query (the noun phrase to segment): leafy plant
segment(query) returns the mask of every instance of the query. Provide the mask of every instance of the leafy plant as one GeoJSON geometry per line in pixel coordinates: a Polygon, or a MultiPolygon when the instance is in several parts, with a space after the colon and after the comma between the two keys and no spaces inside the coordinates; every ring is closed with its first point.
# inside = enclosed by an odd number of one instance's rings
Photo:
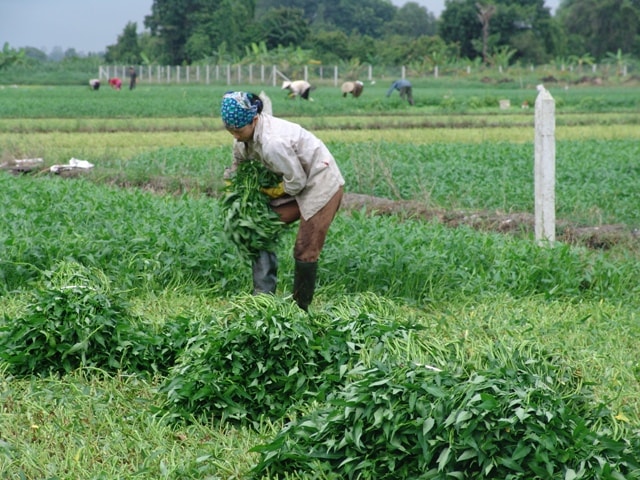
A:
{"type": "Polygon", "coordinates": [[[252,450],[261,453],[261,460],[252,472],[255,478],[300,475],[304,478],[379,479],[413,478],[430,479],[528,479],[535,478],[596,479],[635,478],[640,472],[640,459],[630,440],[623,439],[623,430],[605,407],[596,402],[571,369],[541,351],[525,347],[509,351],[496,347],[499,352],[484,369],[466,372],[453,368],[442,370],[422,365],[379,363],[372,367],[360,364],[348,373],[349,382],[321,407],[287,426],[269,443],[257,446],[252,450]]]}
{"type": "Polygon", "coordinates": [[[224,231],[227,236],[236,246],[241,254],[249,259],[253,258],[261,251],[272,251],[276,248],[279,237],[284,225],[277,214],[269,207],[269,197],[259,190],[263,188],[276,186],[280,180],[278,176],[268,170],[259,161],[245,161],[240,163],[221,202],[221,212],[224,217],[224,231]]]}
{"type": "Polygon", "coordinates": [[[185,418],[205,413],[213,413],[227,419],[256,421],[265,415],[271,418],[279,418],[287,414],[292,407],[304,401],[322,400],[344,382],[344,375],[365,351],[370,355],[383,359],[386,342],[390,339],[404,337],[412,327],[387,314],[393,303],[378,301],[372,296],[364,296],[346,300],[312,317],[300,311],[291,300],[266,295],[240,297],[224,315],[224,326],[219,328],[215,322],[202,326],[200,334],[191,340],[160,390],[168,396],[163,408],[185,418]]]}
{"type": "MultiPolygon", "coordinates": [[[[110,291],[110,283],[103,273],[95,269],[90,269],[74,262],[62,262],[56,269],[45,273],[47,278],[45,287],[34,290],[31,294],[31,301],[22,317],[11,319],[6,316],[0,326],[0,359],[7,363],[15,375],[31,375],[64,374],[81,367],[94,367],[108,371],[123,370],[145,372],[156,370],[166,370],[182,344],[181,336],[168,328],[165,333],[157,332],[133,318],[128,311],[128,303],[121,294],[110,291]]],[[[173,324],[168,324],[182,334],[185,329],[183,321],[181,330],[173,324]]]]}
{"type": "Polygon", "coordinates": [[[191,341],[159,390],[167,396],[165,408],[185,417],[207,413],[219,414],[224,419],[246,419],[255,420],[264,414],[276,418],[283,415],[293,402],[304,397],[311,388],[311,384],[318,381],[317,355],[312,347],[314,343],[314,334],[310,324],[314,321],[297,308],[293,302],[266,295],[247,297],[232,306],[224,316],[226,325],[221,327],[214,321],[202,326],[201,330],[191,341]]]}

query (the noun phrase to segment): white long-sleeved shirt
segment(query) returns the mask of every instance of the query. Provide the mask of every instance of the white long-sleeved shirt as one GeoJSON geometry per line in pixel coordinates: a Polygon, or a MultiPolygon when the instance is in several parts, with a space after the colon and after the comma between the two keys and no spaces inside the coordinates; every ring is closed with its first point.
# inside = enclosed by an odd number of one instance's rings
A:
{"type": "Polygon", "coordinates": [[[291,95],[296,96],[302,95],[306,89],[311,88],[311,84],[304,80],[299,80],[291,82],[284,82],[283,89],[288,89],[291,91],[291,95]]]}
{"type": "Polygon", "coordinates": [[[285,192],[296,198],[302,217],[307,221],[324,206],[345,182],[333,156],[321,140],[299,125],[264,113],[259,114],[252,141],[242,143],[234,140],[232,172],[239,162],[249,159],[259,160],[270,170],[282,176],[285,192]]]}

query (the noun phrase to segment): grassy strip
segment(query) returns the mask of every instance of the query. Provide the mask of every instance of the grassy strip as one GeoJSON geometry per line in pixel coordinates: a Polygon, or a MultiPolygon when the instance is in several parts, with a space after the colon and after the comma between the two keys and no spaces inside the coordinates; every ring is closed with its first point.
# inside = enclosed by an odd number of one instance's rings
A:
{"type": "Polygon", "coordinates": [[[256,456],[247,452],[256,440],[256,435],[246,430],[196,423],[189,426],[172,426],[152,414],[151,406],[158,403],[154,384],[132,376],[109,376],[98,371],[79,371],[60,379],[18,380],[0,374],[3,408],[0,417],[0,474],[5,478],[82,478],[109,479],[134,477],[143,479],[174,478],[196,479],[214,475],[221,475],[228,478],[248,469],[256,456]]]}
{"type": "MultiPolygon", "coordinates": [[[[94,92],[85,87],[25,87],[0,89],[0,118],[85,118],[208,117],[219,110],[221,96],[230,88],[226,86],[151,86],[142,84],[133,91],[104,89],[94,92]]],[[[502,87],[493,85],[473,87],[468,84],[430,82],[414,88],[415,106],[411,107],[395,93],[386,98],[387,84],[366,85],[363,95],[359,99],[342,98],[339,87],[319,86],[313,93],[314,102],[287,101],[286,93],[277,87],[258,85],[244,85],[233,87],[241,90],[264,91],[272,98],[274,112],[285,117],[316,116],[384,115],[393,114],[402,115],[442,113],[486,113],[498,111],[500,100],[508,100],[515,110],[525,101],[533,108],[537,94],[535,84],[526,86],[512,85],[502,87]]],[[[558,111],[587,113],[602,112],[637,113],[640,107],[640,94],[633,84],[627,87],[598,87],[588,86],[564,89],[564,85],[547,85],[555,99],[558,111]]]]}
{"type": "MultiPolygon", "coordinates": [[[[66,163],[71,157],[88,159],[94,162],[106,160],[125,160],[133,156],[159,147],[164,148],[179,145],[195,147],[211,147],[228,146],[230,142],[229,134],[221,130],[206,131],[161,131],[97,133],[93,132],[80,133],[74,132],[31,133],[27,135],[16,133],[0,133],[0,158],[7,160],[25,158],[43,158],[47,164],[66,163]]],[[[324,142],[340,142],[357,143],[378,141],[418,145],[438,143],[462,143],[475,144],[489,142],[505,142],[524,143],[532,142],[535,135],[533,127],[499,127],[495,128],[432,128],[369,130],[321,130],[316,133],[324,142]]],[[[606,126],[558,126],[555,134],[558,141],[571,140],[640,140],[640,129],[633,125],[610,125],[606,126]]]]}
{"type": "MultiPolygon", "coordinates": [[[[287,119],[303,124],[306,128],[316,131],[337,129],[374,130],[409,128],[435,129],[440,128],[486,128],[531,127],[533,123],[533,110],[525,111],[498,112],[492,111],[461,114],[450,114],[435,112],[417,115],[409,113],[401,115],[395,114],[384,114],[373,116],[356,112],[347,116],[341,115],[317,117],[291,117],[287,119]]],[[[142,118],[87,118],[71,119],[57,118],[35,119],[0,119],[0,133],[52,133],[56,132],[75,133],[95,133],[138,132],[146,133],[163,132],[214,131],[223,129],[218,117],[212,113],[210,117],[142,118]]],[[[633,113],[602,113],[598,115],[583,113],[560,113],[556,119],[556,125],[562,127],[598,125],[637,125],[640,121],[640,115],[633,113]]]]}

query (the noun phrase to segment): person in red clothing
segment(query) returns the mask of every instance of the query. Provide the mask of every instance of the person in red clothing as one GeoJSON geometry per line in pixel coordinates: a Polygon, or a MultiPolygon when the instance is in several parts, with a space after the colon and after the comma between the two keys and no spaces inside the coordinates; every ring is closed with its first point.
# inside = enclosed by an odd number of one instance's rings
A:
{"type": "Polygon", "coordinates": [[[113,77],[109,79],[109,85],[113,88],[117,90],[121,90],[122,85],[122,81],[120,78],[116,77],[113,77]]]}

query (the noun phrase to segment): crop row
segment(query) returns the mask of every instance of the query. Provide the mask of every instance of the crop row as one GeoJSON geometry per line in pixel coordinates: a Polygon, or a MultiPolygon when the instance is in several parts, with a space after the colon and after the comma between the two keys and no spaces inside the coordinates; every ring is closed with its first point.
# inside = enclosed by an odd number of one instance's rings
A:
{"type": "MultiPolygon", "coordinates": [[[[207,117],[218,111],[222,94],[230,88],[222,87],[192,86],[156,86],[142,85],[133,91],[114,91],[110,89],[91,91],[88,87],[21,87],[0,89],[0,118],[104,118],[187,117],[207,117]]],[[[287,101],[285,92],[276,87],[238,86],[234,88],[266,92],[272,100],[274,112],[281,116],[299,116],[370,115],[433,113],[498,113],[501,99],[511,103],[510,113],[519,112],[525,102],[533,109],[537,94],[535,85],[502,88],[493,86],[474,86],[453,82],[435,82],[413,90],[416,103],[412,108],[396,94],[386,97],[387,85],[367,85],[361,98],[343,98],[338,89],[318,88],[312,92],[313,102],[287,101]]],[[[640,107],[640,95],[635,87],[576,87],[566,88],[562,85],[548,85],[559,112],[617,112],[636,113],[640,107]]]]}
{"type": "MultiPolygon", "coordinates": [[[[207,288],[226,296],[247,289],[249,270],[230,243],[224,237],[218,201],[207,197],[194,198],[188,195],[177,197],[158,196],[137,190],[115,190],[88,182],[46,178],[30,179],[1,175],[0,218],[2,222],[0,284],[4,293],[27,288],[60,261],[70,258],[105,272],[120,289],[164,289],[173,284],[186,282],[194,289],[207,288]]],[[[484,235],[465,228],[451,229],[415,220],[400,223],[389,217],[370,218],[355,212],[337,219],[324,255],[322,278],[335,291],[385,291],[389,296],[409,298],[416,302],[443,300],[464,292],[469,296],[504,293],[515,296],[546,295],[552,298],[573,297],[618,299],[622,302],[637,302],[640,263],[628,261],[613,265],[596,253],[590,255],[567,246],[541,250],[528,241],[497,235],[484,235]]],[[[291,231],[282,248],[288,251],[293,241],[291,231]]],[[[283,271],[287,272],[288,255],[283,255],[283,271]]]]}

